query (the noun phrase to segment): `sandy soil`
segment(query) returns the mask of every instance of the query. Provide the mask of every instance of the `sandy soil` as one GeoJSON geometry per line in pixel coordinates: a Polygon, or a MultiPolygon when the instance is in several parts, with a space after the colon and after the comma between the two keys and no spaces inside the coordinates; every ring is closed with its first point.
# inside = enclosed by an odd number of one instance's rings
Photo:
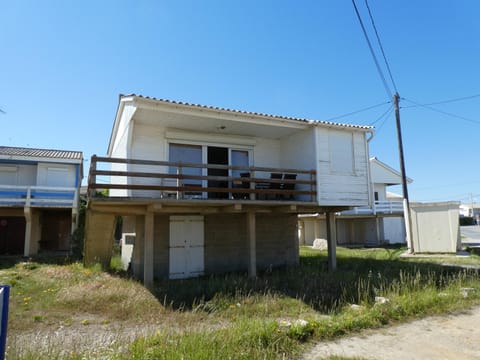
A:
{"type": "Polygon", "coordinates": [[[453,359],[457,360],[466,359],[480,359],[480,307],[476,307],[470,310],[450,315],[432,317],[378,330],[368,330],[357,336],[317,344],[312,350],[305,354],[304,359],[323,359],[333,356],[340,356],[361,359],[437,359],[453,359]]]}

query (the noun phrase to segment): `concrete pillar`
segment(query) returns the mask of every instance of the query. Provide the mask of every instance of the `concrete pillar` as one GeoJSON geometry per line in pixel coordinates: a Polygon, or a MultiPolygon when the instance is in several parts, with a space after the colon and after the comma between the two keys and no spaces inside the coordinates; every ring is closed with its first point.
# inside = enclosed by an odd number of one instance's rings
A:
{"type": "Polygon", "coordinates": [[[84,250],[84,266],[91,266],[97,263],[101,264],[102,268],[107,269],[109,268],[111,259],[116,219],[115,215],[101,213],[97,213],[91,210],[87,210],[86,216],[84,250]]]}
{"type": "Polygon", "coordinates": [[[336,252],[336,241],[337,243],[336,234],[336,227],[335,212],[327,212],[326,215],[327,232],[328,252],[328,267],[329,271],[333,271],[337,269],[336,252]]]}
{"type": "Polygon", "coordinates": [[[142,214],[135,217],[135,242],[133,247],[131,263],[133,274],[136,278],[141,279],[143,278],[144,268],[144,245],[145,223],[145,218],[142,214]]]}
{"type": "Polygon", "coordinates": [[[247,214],[248,242],[249,240],[249,264],[248,273],[249,277],[256,277],[257,272],[256,255],[256,225],[255,212],[250,210],[247,214]]]}
{"type": "Polygon", "coordinates": [[[145,216],[144,245],[144,285],[148,288],[153,288],[154,268],[154,213],[148,212],[145,216]]]}
{"type": "Polygon", "coordinates": [[[313,219],[314,233],[314,240],[322,238],[321,233],[321,221],[318,217],[314,217],[313,219]]]}
{"type": "Polygon", "coordinates": [[[30,249],[32,230],[32,209],[29,207],[25,207],[24,210],[24,214],[26,223],[25,228],[24,249],[24,256],[27,257],[31,255],[31,249],[30,249]]]}

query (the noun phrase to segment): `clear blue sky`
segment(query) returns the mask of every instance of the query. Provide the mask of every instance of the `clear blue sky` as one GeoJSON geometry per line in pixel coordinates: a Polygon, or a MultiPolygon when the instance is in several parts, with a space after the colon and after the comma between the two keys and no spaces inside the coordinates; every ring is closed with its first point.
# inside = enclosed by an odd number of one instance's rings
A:
{"type": "MultiPolygon", "coordinates": [[[[370,54],[350,0],[281,1],[174,0],[168,1],[19,1],[0,2],[0,110],[0,145],[82,150],[87,160],[92,154],[105,155],[120,93],[135,93],[154,97],[250,111],[323,120],[389,101],[370,54]]],[[[473,0],[446,1],[416,0],[395,1],[369,0],[370,5],[400,96],[422,104],[480,94],[480,2],[473,0]]],[[[415,181],[409,187],[410,199],[421,201],[459,200],[470,201],[470,194],[480,203],[480,98],[431,106],[474,121],[462,120],[420,107],[406,107],[413,104],[402,99],[401,108],[407,175],[415,181]]],[[[391,113],[387,118],[376,122],[377,133],[371,143],[370,154],[399,169],[394,117],[391,113]]],[[[339,122],[370,125],[391,106],[386,104],[368,111],[335,120],[339,122]]],[[[356,0],[374,46],[376,42],[363,0],[356,0]]]]}

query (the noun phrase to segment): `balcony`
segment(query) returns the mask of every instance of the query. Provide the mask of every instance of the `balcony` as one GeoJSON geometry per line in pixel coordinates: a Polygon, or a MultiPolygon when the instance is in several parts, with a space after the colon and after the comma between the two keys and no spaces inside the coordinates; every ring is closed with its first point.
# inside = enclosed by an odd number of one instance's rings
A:
{"type": "Polygon", "coordinates": [[[17,207],[39,207],[62,208],[76,208],[78,201],[78,189],[71,187],[32,186],[22,186],[0,185],[0,206],[17,207]]]}
{"type": "Polygon", "coordinates": [[[256,167],[159,161],[112,158],[92,156],[89,173],[88,186],[89,200],[96,199],[125,200],[154,199],[161,202],[194,202],[205,203],[209,202],[274,203],[278,204],[295,203],[316,205],[316,172],[312,170],[284,168],[256,167]],[[108,190],[108,195],[99,195],[98,190],[108,190]],[[108,177],[108,181],[102,182],[100,177],[108,177]]]}
{"type": "Polygon", "coordinates": [[[351,215],[375,215],[379,214],[388,215],[403,215],[403,201],[375,201],[372,207],[356,207],[350,210],[343,211],[339,214],[342,216],[351,215]]]}

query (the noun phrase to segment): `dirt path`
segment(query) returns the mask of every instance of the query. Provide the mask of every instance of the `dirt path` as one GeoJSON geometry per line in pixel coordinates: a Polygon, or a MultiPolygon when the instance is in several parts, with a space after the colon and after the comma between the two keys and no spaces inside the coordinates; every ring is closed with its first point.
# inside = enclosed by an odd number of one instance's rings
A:
{"type": "Polygon", "coordinates": [[[331,342],[318,343],[303,359],[323,359],[333,356],[340,356],[361,359],[423,359],[480,359],[480,306],[473,309],[451,315],[431,317],[409,323],[378,330],[368,330],[357,336],[346,338],[331,342]]]}

